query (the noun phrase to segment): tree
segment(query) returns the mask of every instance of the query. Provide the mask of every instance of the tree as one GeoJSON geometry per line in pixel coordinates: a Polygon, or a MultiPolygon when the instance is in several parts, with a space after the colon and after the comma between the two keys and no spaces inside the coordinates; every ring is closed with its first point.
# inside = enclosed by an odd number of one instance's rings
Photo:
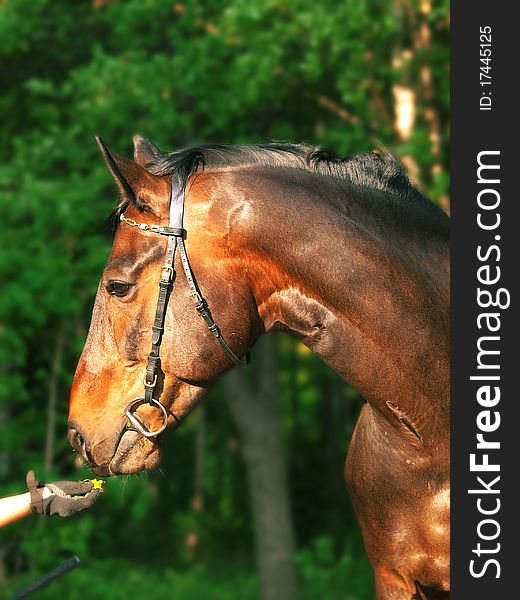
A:
{"type": "Polygon", "coordinates": [[[262,600],[292,600],[299,597],[297,574],[294,559],[296,546],[291,514],[286,462],[281,416],[281,400],[277,380],[276,345],[272,336],[266,336],[257,345],[254,356],[258,364],[255,374],[256,381],[252,382],[243,371],[235,370],[225,377],[226,392],[232,415],[239,431],[243,458],[246,464],[253,517],[255,525],[255,538],[256,556],[262,600]]]}

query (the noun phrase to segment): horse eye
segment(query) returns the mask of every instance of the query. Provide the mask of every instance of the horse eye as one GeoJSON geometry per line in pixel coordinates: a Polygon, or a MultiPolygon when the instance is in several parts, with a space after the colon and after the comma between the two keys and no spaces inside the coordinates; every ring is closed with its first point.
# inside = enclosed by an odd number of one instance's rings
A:
{"type": "Polygon", "coordinates": [[[120,281],[114,280],[110,280],[105,287],[108,293],[113,296],[122,297],[127,295],[131,288],[132,284],[120,281]]]}

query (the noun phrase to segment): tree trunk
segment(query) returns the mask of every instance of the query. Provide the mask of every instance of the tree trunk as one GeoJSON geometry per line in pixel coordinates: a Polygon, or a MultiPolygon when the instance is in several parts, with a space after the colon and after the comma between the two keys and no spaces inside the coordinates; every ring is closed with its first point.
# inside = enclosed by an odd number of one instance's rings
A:
{"type": "MultiPolygon", "coordinates": [[[[420,84],[418,88],[420,92],[420,103],[424,108],[424,116],[429,136],[433,161],[430,173],[433,180],[443,169],[441,151],[441,140],[442,136],[440,118],[434,101],[435,97],[433,75],[431,65],[428,61],[422,58],[420,65],[420,84]]],[[[427,57],[431,55],[431,29],[428,16],[431,11],[431,0],[422,0],[419,11],[418,22],[414,34],[414,50],[420,57],[427,57]]],[[[441,206],[449,215],[450,211],[450,201],[448,195],[444,195],[438,199],[441,206]]]]}
{"type": "Polygon", "coordinates": [[[316,372],[316,379],[320,384],[321,407],[324,437],[323,441],[327,467],[332,485],[331,512],[336,525],[333,532],[334,550],[336,558],[340,557],[346,537],[344,516],[347,497],[345,482],[343,476],[343,457],[338,454],[338,442],[339,434],[338,430],[340,398],[343,382],[335,379],[333,380],[325,374],[321,377],[316,372]]]}
{"type": "Polygon", "coordinates": [[[288,485],[276,368],[275,341],[271,336],[266,336],[258,345],[254,354],[258,384],[254,387],[245,372],[236,369],[225,378],[226,389],[232,415],[239,431],[243,456],[246,462],[255,533],[256,558],[259,575],[261,600],[292,600],[298,598],[298,577],[294,562],[295,540],[290,509],[288,485]]]}

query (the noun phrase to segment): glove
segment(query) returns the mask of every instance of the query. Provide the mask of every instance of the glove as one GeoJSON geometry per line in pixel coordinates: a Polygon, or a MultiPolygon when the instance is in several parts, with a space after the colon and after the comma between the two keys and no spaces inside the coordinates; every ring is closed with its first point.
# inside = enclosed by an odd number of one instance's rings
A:
{"type": "Polygon", "coordinates": [[[100,490],[95,488],[91,481],[76,482],[68,481],[57,482],[46,484],[43,482],[36,482],[34,473],[31,469],[27,474],[26,482],[30,493],[31,502],[30,506],[32,514],[42,514],[47,516],[57,514],[62,517],[68,517],[91,506],[99,496],[100,490]],[[38,490],[40,488],[46,488],[51,494],[44,499],[38,490]]]}

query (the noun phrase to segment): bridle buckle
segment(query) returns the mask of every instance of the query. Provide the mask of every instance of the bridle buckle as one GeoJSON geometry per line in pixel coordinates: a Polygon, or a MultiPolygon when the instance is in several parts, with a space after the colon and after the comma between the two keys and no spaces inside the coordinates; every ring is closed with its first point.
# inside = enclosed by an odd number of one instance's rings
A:
{"type": "Polygon", "coordinates": [[[173,277],[174,270],[173,267],[169,266],[164,266],[162,270],[161,279],[162,282],[166,283],[170,283],[173,277]]]}
{"type": "Polygon", "coordinates": [[[194,291],[190,293],[196,307],[198,307],[202,305],[204,301],[203,300],[199,292],[198,291],[194,291]]]}
{"type": "Polygon", "coordinates": [[[146,380],[146,374],[145,372],[144,379],[144,386],[148,388],[154,388],[156,384],[157,380],[157,374],[154,375],[154,378],[152,383],[148,383],[146,380]]]}

